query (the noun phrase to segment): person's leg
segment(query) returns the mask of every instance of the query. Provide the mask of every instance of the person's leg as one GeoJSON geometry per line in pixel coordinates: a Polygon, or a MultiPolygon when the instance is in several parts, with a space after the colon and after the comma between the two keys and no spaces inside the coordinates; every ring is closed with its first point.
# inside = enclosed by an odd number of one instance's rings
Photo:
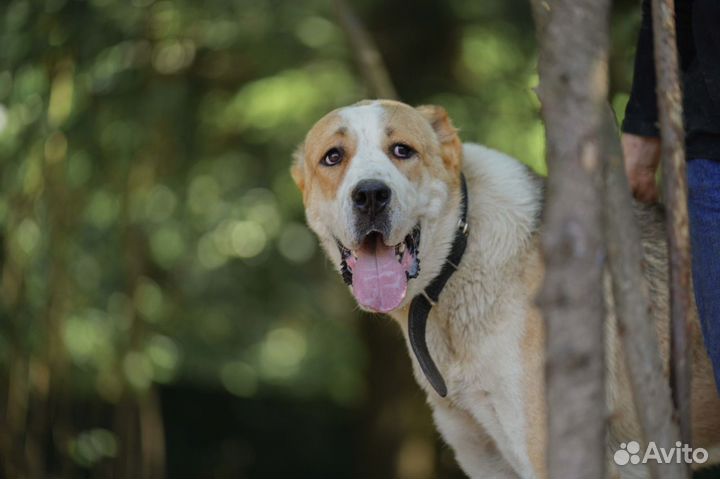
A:
{"type": "Polygon", "coordinates": [[[688,190],[688,201],[692,255],[693,280],[695,295],[706,347],[714,368],[716,386],[720,392],[720,161],[697,159],[691,159],[687,164],[688,190]]]}

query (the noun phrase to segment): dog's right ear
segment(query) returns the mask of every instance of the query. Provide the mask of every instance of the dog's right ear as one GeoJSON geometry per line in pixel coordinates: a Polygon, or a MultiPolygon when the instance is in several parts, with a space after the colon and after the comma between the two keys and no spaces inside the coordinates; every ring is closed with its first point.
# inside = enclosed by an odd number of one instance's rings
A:
{"type": "Polygon", "coordinates": [[[304,144],[300,144],[296,149],[293,154],[293,162],[291,168],[291,175],[296,184],[302,193],[304,193],[305,182],[304,149],[304,144]]]}

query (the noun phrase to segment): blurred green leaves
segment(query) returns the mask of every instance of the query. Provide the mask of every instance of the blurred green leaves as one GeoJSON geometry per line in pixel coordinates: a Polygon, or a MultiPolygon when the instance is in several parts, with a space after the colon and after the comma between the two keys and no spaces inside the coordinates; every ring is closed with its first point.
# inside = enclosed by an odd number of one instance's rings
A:
{"type": "MultiPolygon", "coordinates": [[[[245,397],[268,389],[336,397],[333,368],[353,371],[359,384],[360,347],[347,322],[336,322],[338,306],[350,318],[354,309],[338,280],[318,261],[316,241],[303,222],[300,198],[287,172],[290,152],[311,123],[325,111],[360,98],[360,87],[347,51],[337,45],[343,38],[320,1],[306,11],[279,5],[280,17],[261,2],[210,2],[203,6],[191,2],[94,0],[90,2],[13,0],[1,7],[0,98],[0,214],[5,257],[1,329],[16,351],[50,365],[71,364],[61,372],[83,391],[116,402],[126,390],[141,392],[153,384],[179,380],[213,384],[245,397]],[[331,292],[339,298],[327,305],[323,297],[331,292]],[[279,51],[285,51],[280,61],[268,61],[279,51]],[[59,336],[61,347],[47,347],[59,336]]],[[[83,464],[95,462],[89,435],[76,440],[73,455],[83,464]]]]}
{"type": "Polygon", "coordinates": [[[102,459],[108,457],[116,457],[118,450],[118,446],[115,434],[105,429],[99,428],[84,431],[71,440],[69,448],[69,452],[75,461],[84,466],[90,466],[102,459]]]}

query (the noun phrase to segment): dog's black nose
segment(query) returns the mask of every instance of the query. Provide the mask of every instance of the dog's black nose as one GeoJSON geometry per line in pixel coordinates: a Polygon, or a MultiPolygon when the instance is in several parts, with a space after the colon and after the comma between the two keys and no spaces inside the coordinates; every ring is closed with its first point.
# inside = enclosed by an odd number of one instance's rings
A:
{"type": "Polygon", "coordinates": [[[363,214],[374,217],[383,211],[389,203],[391,198],[391,190],[386,184],[378,180],[362,180],[356,186],[352,192],[352,197],[353,203],[356,209],[363,214]]]}

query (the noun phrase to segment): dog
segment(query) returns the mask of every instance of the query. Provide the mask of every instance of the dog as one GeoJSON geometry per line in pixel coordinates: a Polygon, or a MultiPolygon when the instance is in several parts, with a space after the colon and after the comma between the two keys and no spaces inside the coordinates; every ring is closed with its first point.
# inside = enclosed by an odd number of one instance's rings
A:
{"type": "MultiPolygon", "coordinates": [[[[542,211],[543,180],[520,162],[501,153],[476,144],[463,144],[446,111],[438,106],[413,107],[392,100],[365,101],[329,112],[312,127],[294,155],[291,174],[302,194],[308,224],[363,310],[387,314],[399,323],[411,352],[414,374],[431,407],[435,424],[466,474],[473,478],[546,478],[546,416],[544,368],[544,324],[534,301],[544,275],[539,239],[542,211]]],[[[608,458],[625,442],[642,438],[611,308],[606,322],[608,402],[611,420],[608,436],[608,458]]],[[[720,405],[695,312],[691,326],[694,447],[710,448],[720,443],[720,405]]],[[[668,332],[667,260],[662,219],[657,209],[646,207],[639,212],[649,289],[667,374],[668,332]]],[[[615,467],[608,461],[615,477],[650,477],[643,465],[615,467]]],[[[710,461],[719,459],[712,451],[710,461]]]]}

